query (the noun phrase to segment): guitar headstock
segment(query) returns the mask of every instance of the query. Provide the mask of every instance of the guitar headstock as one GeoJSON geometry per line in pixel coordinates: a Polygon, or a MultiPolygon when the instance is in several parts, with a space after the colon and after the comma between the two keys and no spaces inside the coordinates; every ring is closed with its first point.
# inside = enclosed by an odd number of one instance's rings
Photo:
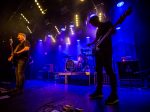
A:
{"type": "Polygon", "coordinates": [[[13,39],[11,38],[9,39],[10,45],[11,47],[13,43],[13,39]]]}
{"type": "Polygon", "coordinates": [[[132,8],[130,6],[124,13],[122,16],[121,15],[118,21],[117,21],[115,25],[121,24],[127,16],[131,14],[132,10],[132,8]]]}

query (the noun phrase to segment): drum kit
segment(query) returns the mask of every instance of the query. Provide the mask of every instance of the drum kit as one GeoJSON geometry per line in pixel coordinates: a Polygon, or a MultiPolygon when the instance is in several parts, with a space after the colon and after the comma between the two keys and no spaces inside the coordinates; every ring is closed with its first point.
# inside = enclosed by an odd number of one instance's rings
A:
{"type": "Polygon", "coordinates": [[[69,58],[66,62],[65,67],[66,71],[75,72],[82,72],[84,67],[84,62],[82,61],[78,61],[77,59],[77,61],[70,59],[69,58]]]}
{"type": "Polygon", "coordinates": [[[89,50],[85,49],[87,50],[81,49],[81,55],[80,53],[77,57],[77,60],[75,60],[71,59],[71,56],[68,56],[66,60],[65,66],[65,70],[71,72],[89,72],[90,70],[89,56],[94,56],[91,54],[85,52],[89,52],[89,50]]]}

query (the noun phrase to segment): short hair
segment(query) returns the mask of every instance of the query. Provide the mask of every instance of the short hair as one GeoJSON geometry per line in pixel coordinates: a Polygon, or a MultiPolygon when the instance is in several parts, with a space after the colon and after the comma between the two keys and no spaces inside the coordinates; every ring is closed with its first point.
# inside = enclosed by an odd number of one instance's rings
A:
{"type": "Polygon", "coordinates": [[[95,16],[90,17],[89,23],[91,23],[95,21],[99,21],[99,17],[97,15],[93,15],[95,16]]]}
{"type": "Polygon", "coordinates": [[[26,38],[26,34],[24,33],[18,33],[18,35],[21,35],[26,38]]]}

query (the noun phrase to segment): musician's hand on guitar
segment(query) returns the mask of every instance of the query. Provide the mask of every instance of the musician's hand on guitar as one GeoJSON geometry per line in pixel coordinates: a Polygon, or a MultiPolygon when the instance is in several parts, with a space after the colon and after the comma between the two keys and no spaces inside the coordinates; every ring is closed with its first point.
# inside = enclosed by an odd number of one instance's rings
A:
{"type": "Polygon", "coordinates": [[[13,56],[10,56],[8,59],[8,61],[12,61],[13,56]]]}
{"type": "Polygon", "coordinates": [[[16,56],[20,53],[16,52],[12,55],[16,56]]]}

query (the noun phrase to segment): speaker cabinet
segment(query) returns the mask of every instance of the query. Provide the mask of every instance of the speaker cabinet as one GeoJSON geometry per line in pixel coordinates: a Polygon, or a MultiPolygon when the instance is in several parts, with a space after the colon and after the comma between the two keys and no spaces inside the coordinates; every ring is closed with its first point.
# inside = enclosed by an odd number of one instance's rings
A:
{"type": "Polygon", "coordinates": [[[134,73],[139,71],[139,65],[138,61],[122,61],[124,62],[119,62],[117,63],[118,67],[119,77],[122,78],[130,78],[134,73]]]}

